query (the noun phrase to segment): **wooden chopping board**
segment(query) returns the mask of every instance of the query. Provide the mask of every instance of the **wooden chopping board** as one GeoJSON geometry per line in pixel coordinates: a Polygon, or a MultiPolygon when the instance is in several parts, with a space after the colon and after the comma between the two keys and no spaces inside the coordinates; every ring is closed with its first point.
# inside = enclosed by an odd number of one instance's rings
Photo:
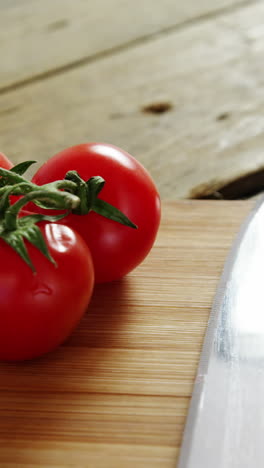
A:
{"type": "Polygon", "coordinates": [[[89,310],[79,327],[65,345],[53,353],[33,362],[18,364],[0,363],[0,466],[6,468],[24,467],[67,468],[175,468],[205,329],[212,301],[228,249],[241,222],[252,206],[253,201],[181,201],[163,203],[163,219],[156,245],[147,259],[138,269],[122,281],[97,287],[89,310]]]}

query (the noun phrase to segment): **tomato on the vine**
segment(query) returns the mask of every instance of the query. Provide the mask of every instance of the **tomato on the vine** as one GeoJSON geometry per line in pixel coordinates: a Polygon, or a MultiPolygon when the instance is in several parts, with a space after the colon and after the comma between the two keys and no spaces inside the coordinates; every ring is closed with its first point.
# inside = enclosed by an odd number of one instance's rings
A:
{"type": "Polygon", "coordinates": [[[35,184],[42,185],[59,179],[63,179],[68,171],[75,170],[85,181],[94,176],[100,176],[107,182],[98,197],[121,210],[130,220],[138,226],[137,231],[93,212],[84,215],[70,214],[63,219],[63,223],[76,230],[83,237],[90,249],[92,255],[95,271],[95,282],[103,282],[118,279],[125,275],[141,263],[149,252],[155,240],[160,221],[160,198],[156,187],[149,173],[137,160],[126,152],[110,144],[96,143],[90,143],[74,146],[64,150],[49,159],[36,173],[32,180],[35,184]]]}
{"type": "Polygon", "coordinates": [[[51,254],[57,265],[52,264],[39,250],[27,241],[25,243],[30,257],[36,269],[36,274],[32,271],[22,258],[2,239],[0,239],[0,255],[1,259],[0,274],[0,360],[23,360],[37,357],[54,349],[66,339],[79,322],[86,310],[92,293],[94,282],[94,273],[92,261],[89,249],[79,234],[63,224],[41,222],[39,226],[51,254]]]}

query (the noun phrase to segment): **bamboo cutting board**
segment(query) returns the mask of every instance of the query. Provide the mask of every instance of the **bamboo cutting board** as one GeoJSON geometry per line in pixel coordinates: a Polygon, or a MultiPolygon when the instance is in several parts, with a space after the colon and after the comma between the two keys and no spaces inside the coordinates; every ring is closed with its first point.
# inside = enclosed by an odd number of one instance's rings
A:
{"type": "Polygon", "coordinates": [[[87,314],[71,338],[57,351],[33,362],[18,364],[0,363],[0,466],[6,468],[24,467],[67,468],[175,468],[200,351],[211,304],[227,252],[240,224],[252,205],[252,201],[183,201],[164,203],[162,224],[156,244],[146,261],[134,272],[122,281],[97,287],[87,314]]]}

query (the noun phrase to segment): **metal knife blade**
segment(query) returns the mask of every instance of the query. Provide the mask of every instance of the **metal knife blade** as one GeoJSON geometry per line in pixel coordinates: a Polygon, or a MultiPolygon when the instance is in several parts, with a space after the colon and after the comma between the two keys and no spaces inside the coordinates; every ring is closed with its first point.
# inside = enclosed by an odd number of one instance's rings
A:
{"type": "Polygon", "coordinates": [[[203,347],[183,439],[183,443],[179,461],[178,468],[264,468],[264,462],[264,198],[261,198],[241,228],[227,259],[211,312],[203,347]]]}

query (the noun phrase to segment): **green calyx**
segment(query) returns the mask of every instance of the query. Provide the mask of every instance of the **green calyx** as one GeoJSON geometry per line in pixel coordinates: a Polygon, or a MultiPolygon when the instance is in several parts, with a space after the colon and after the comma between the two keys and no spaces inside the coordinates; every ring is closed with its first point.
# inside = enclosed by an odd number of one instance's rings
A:
{"type": "Polygon", "coordinates": [[[77,208],[72,211],[74,214],[83,215],[88,214],[91,210],[107,218],[117,222],[131,228],[137,229],[137,226],[125,215],[117,208],[101,199],[98,198],[98,196],[105,184],[105,180],[100,176],[96,176],[92,177],[85,182],[79,175],[76,171],[70,171],[65,175],[65,180],[69,180],[76,183],[76,190],[75,194],[80,198],[80,203],[77,208]]]}
{"type": "Polygon", "coordinates": [[[104,180],[101,176],[92,177],[87,181],[83,180],[76,171],[69,171],[66,175],[64,179],[40,186],[26,180],[23,176],[24,172],[36,161],[26,161],[15,166],[10,170],[0,168],[0,236],[9,246],[13,248],[35,273],[35,269],[31,260],[26,247],[25,240],[33,245],[50,261],[55,264],[54,260],[51,256],[41,231],[37,224],[42,221],[55,222],[61,219],[71,213],[78,215],[85,215],[92,211],[112,220],[131,228],[137,228],[137,226],[131,221],[118,209],[98,197],[105,184],[104,180]],[[19,217],[20,210],[26,206],[30,201],[45,209],[62,210],[66,213],[53,216],[38,214],[30,214],[26,216],[19,217]],[[10,196],[20,196],[16,203],[10,204],[10,196]]]}
{"type": "Polygon", "coordinates": [[[76,207],[80,202],[79,198],[74,195],[64,192],[52,190],[44,190],[40,187],[36,188],[31,183],[21,182],[13,186],[7,185],[1,195],[0,202],[0,236],[10,247],[14,249],[35,273],[35,268],[29,256],[25,243],[26,240],[33,245],[50,261],[55,265],[55,261],[50,254],[44,238],[40,229],[37,224],[42,221],[56,222],[66,216],[67,214],[51,216],[39,214],[34,214],[21,217],[18,216],[21,209],[28,203],[35,200],[51,200],[57,209],[65,209],[70,210],[76,207]],[[23,195],[18,201],[11,205],[9,199],[10,195],[23,195]]]}
{"type": "Polygon", "coordinates": [[[55,265],[57,264],[52,257],[50,253],[44,238],[40,229],[37,225],[38,222],[43,221],[55,222],[64,217],[65,215],[52,216],[40,215],[30,215],[19,218],[16,223],[16,229],[12,230],[5,229],[5,228],[0,231],[0,236],[10,247],[14,249],[27,264],[32,270],[34,272],[36,271],[28,253],[25,243],[25,239],[26,240],[33,245],[50,261],[55,265]]]}

